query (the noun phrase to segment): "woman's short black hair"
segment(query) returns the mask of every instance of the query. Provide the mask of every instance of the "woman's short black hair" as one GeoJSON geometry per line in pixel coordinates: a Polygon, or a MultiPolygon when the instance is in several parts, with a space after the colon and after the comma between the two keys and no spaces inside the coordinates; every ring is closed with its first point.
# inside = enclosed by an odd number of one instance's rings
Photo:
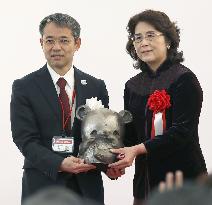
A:
{"type": "Polygon", "coordinates": [[[170,47],[167,52],[167,59],[174,63],[178,63],[183,61],[183,51],[179,52],[178,50],[180,39],[180,30],[174,22],[171,22],[169,18],[164,12],[152,10],[146,10],[142,12],[137,14],[130,18],[130,19],[127,26],[128,36],[128,41],[126,47],[126,49],[128,53],[136,62],[134,65],[135,68],[144,71],[145,67],[145,62],[144,62],[138,57],[134,47],[132,37],[133,37],[135,33],[135,29],[136,25],[140,22],[145,22],[153,26],[156,30],[160,31],[164,35],[166,40],[170,46],[170,47]]]}

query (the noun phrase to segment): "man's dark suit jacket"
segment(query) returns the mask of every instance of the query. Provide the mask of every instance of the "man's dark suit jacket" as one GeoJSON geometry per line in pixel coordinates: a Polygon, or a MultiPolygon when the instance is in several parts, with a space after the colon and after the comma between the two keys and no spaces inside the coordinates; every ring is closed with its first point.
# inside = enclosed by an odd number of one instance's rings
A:
{"type": "MultiPolygon", "coordinates": [[[[58,172],[61,163],[66,156],[52,151],[52,136],[61,136],[62,126],[62,115],[57,93],[51,77],[46,65],[44,67],[20,79],[14,81],[12,90],[11,107],[11,125],[13,140],[25,158],[24,165],[24,171],[22,189],[22,200],[34,193],[42,188],[52,185],[58,185],[67,186],[67,184],[71,183],[71,174],[58,172]]],[[[85,104],[87,99],[94,97],[102,101],[103,106],[108,107],[108,95],[104,81],[95,78],[75,68],[74,67],[74,72],[76,96],[76,108],[81,105],[85,104]],[[85,80],[88,84],[83,84],[81,80],[85,80]]],[[[103,184],[100,172],[95,170],[84,173],[77,174],[76,178],[82,192],[83,196],[102,202],[104,201],[104,195],[103,184]]],[[[79,120],[75,118],[71,134],[75,140],[75,150],[73,155],[77,156],[79,143],[81,142],[81,133],[80,135],[81,124],[79,120]]]]}

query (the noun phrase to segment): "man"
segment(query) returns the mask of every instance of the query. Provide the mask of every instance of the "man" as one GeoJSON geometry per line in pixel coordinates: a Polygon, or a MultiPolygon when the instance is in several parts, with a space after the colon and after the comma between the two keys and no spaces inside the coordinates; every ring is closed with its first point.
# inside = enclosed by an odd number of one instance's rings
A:
{"type": "MultiPolygon", "coordinates": [[[[105,84],[104,82],[84,73],[73,66],[73,57],[75,53],[80,47],[81,42],[80,35],[80,25],[75,19],[65,14],[57,13],[48,16],[41,21],[39,29],[41,36],[40,42],[47,62],[42,68],[28,75],[21,79],[14,81],[12,92],[11,107],[11,125],[13,140],[25,158],[24,165],[24,170],[22,182],[22,200],[39,190],[48,186],[55,185],[61,185],[66,187],[86,198],[91,198],[103,203],[104,199],[104,194],[101,173],[95,169],[95,166],[86,164],[81,159],[77,158],[78,148],[81,141],[80,132],[80,121],[75,118],[75,111],[77,107],[85,103],[87,99],[94,97],[102,101],[103,106],[108,107],[108,96],[105,84]]],[[[115,178],[121,175],[120,171],[108,170],[107,175],[111,178],[115,178]]]]}
{"type": "Polygon", "coordinates": [[[197,205],[201,205],[199,204],[206,205],[210,205],[212,200],[212,193],[211,188],[207,186],[202,184],[202,185],[199,184],[194,181],[188,181],[181,187],[176,188],[167,190],[166,191],[161,193],[156,190],[154,190],[145,204],[148,205],[197,205]]]}
{"type": "Polygon", "coordinates": [[[48,188],[47,188],[40,191],[25,200],[23,205],[100,205],[100,204],[95,202],[95,201],[82,198],[77,195],[71,191],[64,187],[53,186],[48,188]]]}

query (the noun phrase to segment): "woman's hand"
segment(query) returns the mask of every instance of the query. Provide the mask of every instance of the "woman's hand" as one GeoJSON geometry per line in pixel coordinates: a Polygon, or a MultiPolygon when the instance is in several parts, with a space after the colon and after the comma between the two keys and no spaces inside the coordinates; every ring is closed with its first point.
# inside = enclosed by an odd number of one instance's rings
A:
{"type": "Polygon", "coordinates": [[[127,167],[131,166],[136,156],[140,154],[144,154],[147,153],[146,149],[144,145],[145,144],[140,144],[131,147],[127,147],[116,149],[111,149],[111,152],[118,154],[118,159],[120,159],[120,160],[116,162],[109,165],[109,167],[119,169],[123,169],[127,167]]]}

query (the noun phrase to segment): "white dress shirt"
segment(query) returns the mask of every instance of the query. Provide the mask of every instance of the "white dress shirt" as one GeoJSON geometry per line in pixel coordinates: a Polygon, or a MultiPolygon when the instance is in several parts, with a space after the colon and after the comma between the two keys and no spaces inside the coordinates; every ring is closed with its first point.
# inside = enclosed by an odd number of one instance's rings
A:
{"type": "MultiPolygon", "coordinates": [[[[65,87],[66,92],[69,98],[69,103],[71,108],[72,102],[72,97],[74,89],[74,70],[73,66],[71,67],[67,73],[63,76],[61,76],[52,69],[47,62],[47,67],[53,82],[58,95],[58,97],[60,92],[60,88],[57,84],[57,82],[59,78],[63,78],[65,79],[67,83],[65,87]]],[[[71,116],[71,126],[73,125],[73,121],[75,116],[76,98],[76,95],[75,97],[74,104],[73,104],[71,116]]]]}

